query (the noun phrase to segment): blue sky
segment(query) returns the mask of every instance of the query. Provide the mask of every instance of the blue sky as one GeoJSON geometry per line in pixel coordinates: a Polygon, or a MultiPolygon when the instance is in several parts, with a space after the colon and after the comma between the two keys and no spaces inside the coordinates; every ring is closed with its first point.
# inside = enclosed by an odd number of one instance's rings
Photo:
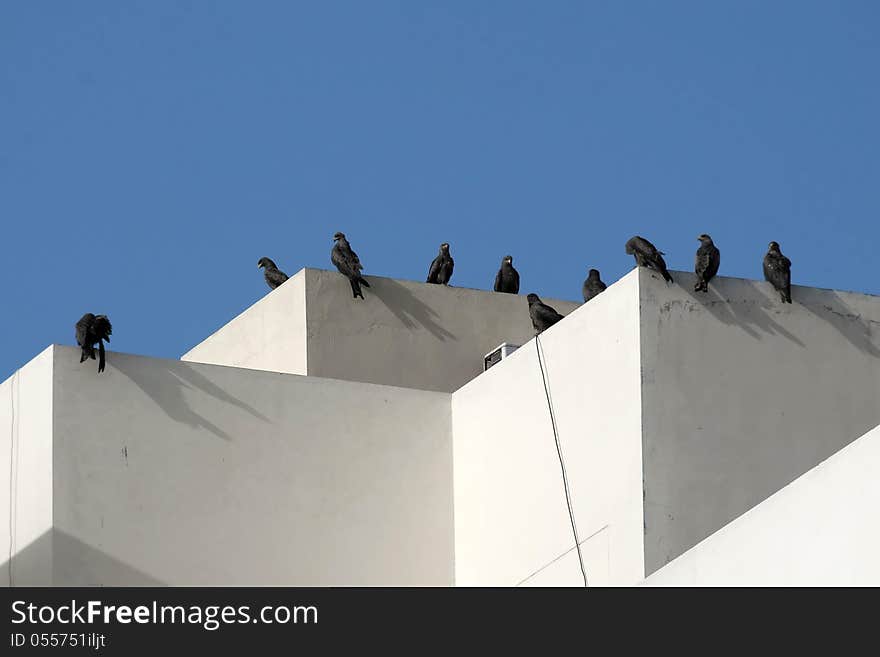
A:
{"type": "Polygon", "coordinates": [[[56,1],[0,3],[0,212],[5,250],[0,262],[4,295],[0,380],[52,342],[73,344],[74,323],[85,311],[108,313],[114,325],[112,349],[175,358],[269,291],[255,263],[267,255],[291,275],[304,266],[328,268],[332,233],[345,231],[370,274],[422,280],[441,240],[452,243],[456,285],[489,289],[502,255],[512,253],[526,292],[577,300],[587,267],[598,267],[609,284],[633,267],[622,246],[629,236],[642,233],[666,252],[671,269],[691,269],[699,232],[710,232],[722,251],[722,275],[761,278],[761,256],[772,238],[793,261],[794,283],[879,294],[880,282],[874,263],[880,213],[880,2],[712,2],[464,1],[278,2],[56,1]]]}

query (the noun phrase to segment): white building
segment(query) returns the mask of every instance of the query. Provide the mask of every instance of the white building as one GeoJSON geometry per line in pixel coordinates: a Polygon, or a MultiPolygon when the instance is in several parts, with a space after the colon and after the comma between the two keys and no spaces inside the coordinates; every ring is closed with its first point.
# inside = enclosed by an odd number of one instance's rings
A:
{"type": "Polygon", "coordinates": [[[707,294],[693,293],[693,275],[677,272],[671,286],[646,270],[634,270],[586,305],[547,300],[567,317],[534,340],[525,297],[373,277],[364,301],[352,299],[347,281],[335,273],[306,268],[176,361],[109,352],[106,372],[98,376],[93,362],[80,364],[78,348],[51,345],[0,386],[0,452],[7,455],[0,479],[0,544],[10,547],[1,578],[12,585],[583,585],[548,406],[548,393],[564,458],[584,567],[590,585],[880,584],[880,530],[873,521],[880,498],[880,351],[880,298],[796,286],[793,305],[783,305],[765,282],[718,277],[707,294]],[[504,342],[522,346],[484,373],[482,356],[504,342]]]}

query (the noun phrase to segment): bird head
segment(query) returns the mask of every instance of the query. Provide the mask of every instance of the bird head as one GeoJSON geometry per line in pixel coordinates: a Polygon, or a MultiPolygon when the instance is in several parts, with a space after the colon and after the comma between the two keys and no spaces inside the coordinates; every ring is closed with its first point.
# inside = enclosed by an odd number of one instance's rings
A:
{"type": "Polygon", "coordinates": [[[333,237],[334,241],[337,241],[341,239],[345,239],[345,237],[344,233],[340,232],[336,232],[333,237]]]}
{"type": "Polygon", "coordinates": [[[264,268],[275,269],[277,268],[274,262],[270,259],[266,257],[262,257],[258,262],[258,268],[264,268]]]}
{"type": "Polygon", "coordinates": [[[703,245],[712,244],[713,242],[711,237],[707,234],[702,234],[697,237],[698,242],[699,240],[703,245]]]}
{"type": "Polygon", "coordinates": [[[768,246],[768,250],[771,252],[779,252],[780,248],[779,244],[775,241],[771,241],[768,246]]]}
{"type": "Polygon", "coordinates": [[[508,255],[506,255],[503,259],[502,263],[505,264],[512,265],[512,256],[508,255]]]}
{"type": "Polygon", "coordinates": [[[449,243],[448,243],[443,242],[440,246],[441,251],[444,252],[448,252],[450,247],[449,243]]]}
{"type": "Polygon", "coordinates": [[[530,305],[541,302],[540,301],[540,299],[537,294],[531,293],[527,295],[527,300],[529,304],[530,305]]]}
{"type": "Polygon", "coordinates": [[[112,326],[107,315],[96,315],[93,326],[96,335],[108,342],[110,342],[110,336],[112,333],[112,326]]]}
{"type": "Polygon", "coordinates": [[[595,269],[590,269],[588,273],[589,278],[592,279],[597,279],[601,276],[600,275],[599,271],[595,269]]]}

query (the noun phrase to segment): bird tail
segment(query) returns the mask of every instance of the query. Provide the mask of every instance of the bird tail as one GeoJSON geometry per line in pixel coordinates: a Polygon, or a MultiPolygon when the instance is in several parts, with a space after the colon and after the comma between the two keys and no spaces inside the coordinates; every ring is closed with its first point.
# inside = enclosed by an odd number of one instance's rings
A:
{"type": "Polygon", "coordinates": [[[104,346],[103,341],[99,341],[99,356],[98,373],[103,372],[105,368],[105,350],[104,346]]]}
{"type": "Polygon", "coordinates": [[[364,277],[359,277],[358,280],[359,283],[362,284],[367,287],[371,287],[368,281],[363,278],[364,277]]]}
{"type": "Polygon", "coordinates": [[[790,304],[792,303],[790,287],[786,287],[782,292],[782,301],[790,304]]]}
{"type": "Polygon", "coordinates": [[[353,298],[359,298],[364,299],[361,289],[360,290],[359,278],[350,278],[350,283],[352,290],[353,294],[353,298]]]}
{"type": "Polygon", "coordinates": [[[665,269],[661,272],[665,280],[669,283],[670,283],[674,282],[672,277],[666,269],[665,269]]]}

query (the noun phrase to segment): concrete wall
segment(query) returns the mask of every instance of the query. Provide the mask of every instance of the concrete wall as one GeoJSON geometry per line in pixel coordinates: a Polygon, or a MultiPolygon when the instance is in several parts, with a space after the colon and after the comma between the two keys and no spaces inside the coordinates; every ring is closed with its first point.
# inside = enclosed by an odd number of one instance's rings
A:
{"type": "Polygon", "coordinates": [[[663,586],[880,586],[880,528],[877,523],[877,509],[880,505],[880,427],[871,431],[667,565],[646,580],[645,585],[663,586]]]}
{"type": "Polygon", "coordinates": [[[54,349],[50,346],[0,385],[0,452],[3,462],[0,472],[0,507],[4,519],[0,523],[0,544],[2,551],[0,581],[4,586],[28,584],[37,586],[50,584],[51,578],[51,545],[41,538],[51,532],[53,509],[52,411],[53,405],[52,370],[54,349]]]}
{"type": "Polygon", "coordinates": [[[187,361],[307,375],[306,338],[306,270],[302,270],[273,291],[266,288],[266,295],[253,305],[182,356],[182,360],[187,361]]]}
{"type": "MultiPolygon", "coordinates": [[[[554,438],[534,340],[453,394],[456,576],[457,585],[583,585],[574,545],[554,438]]],[[[579,537],[582,545],[590,585],[624,585],[637,583],[644,577],[639,366],[638,277],[632,273],[540,335],[540,342],[546,362],[546,373],[569,480],[579,537]]]]}
{"type": "Polygon", "coordinates": [[[92,366],[79,366],[76,349],[55,347],[55,416],[54,585],[450,585],[453,577],[450,398],[444,394],[109,353],[106,373],[98,376],[92,366]]]}
{"type": "Polygon", "coordinates": [[[651,573],[819,463],[880,422],[880,298],[828,290],[794,287],[792,305],[783,305],[765,282],[726,278],[714,279],[707,295],[693,293],[694,275],[674,272],[675,284],[669,286],[648,271],[640,272],[643,433],[645,486],[645,571],[651,573]]]}
{"type": "MultiPolygon", "coordinates": [[[[520,345],[533,335],[525,296],[506,294],[368,276],[372,287],[364,289],[365,300],[353,300],[348,281],[339,273],[307,268],[182,357],[186,361],[222,364],[446,392],[453,392],[481,372],[483,356],[504,341],[520,345]],[[282,293],[296,278],[296,288],[282,293]],[[300,329],[303,314],[306,327],[305,333],[300,329]]],[[[580,304],[555,300],[545,300],[565,315],[580,304]]]]}
{"type": "MultiPolygon", "coordinates": [[[[338,585],[451,584],[466,585],[577,585],[581,583],[541,374],[524,297],[370,277],[365,302],[352,300],[347,281],[336,273],[305,269],[189,353],[184,363],[110,353],[107,373],[97,376],[93,362],[80,365],[77,348],[50,348],[0,386],[0,453],[9,454],[0,485],[0,507],[9,510],[0,528],[0,545],[11,545],[3,576],[15,584],[253,584],[338,585]],[[502,341],[525,342],[518,352],[480,375],[482,355],[502,341]],[[261,367],[308,371],[309,377],[261,371],[261,367]],[[200,359],[241,364],[244,369],[197,364],[200,359]],[[363,379],[399,383],[403,388],[356,382],[363,379]],[[455,390],[452,394],[411,389],[455,390]]],[[[714,280],[707,295],[692,293],[693,275],[676,272],[673,286],[645,270],[633,271],[585,306],[551,301],[567,318],[540,336],[590,584],[631,585],[661,567],[880,423],[880,298],[796,286],[793,305],[782,305],[764,282],[724,278],[714,280]]]]}

